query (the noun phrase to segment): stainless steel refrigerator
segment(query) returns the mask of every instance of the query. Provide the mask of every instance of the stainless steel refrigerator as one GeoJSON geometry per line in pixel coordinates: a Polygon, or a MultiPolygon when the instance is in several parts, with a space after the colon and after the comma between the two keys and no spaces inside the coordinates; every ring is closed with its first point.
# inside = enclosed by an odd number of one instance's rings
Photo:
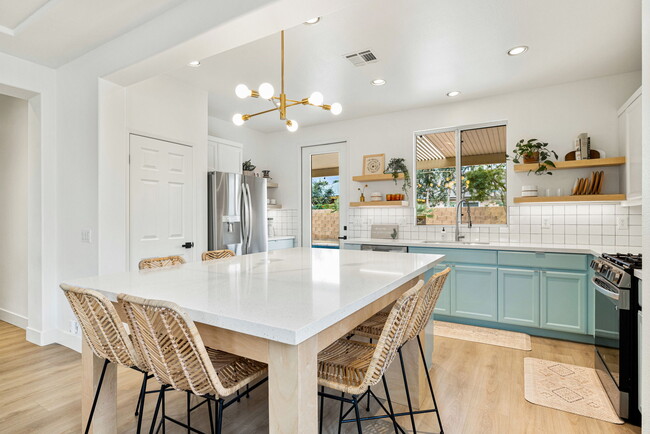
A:
{"type": "Polygon", "coordinates": [[[267,251],[268,247],[267,206],[267,180],[259,177],[220,172],[208,172],[208,250],[231,249],[238,255],[267,251]]]}

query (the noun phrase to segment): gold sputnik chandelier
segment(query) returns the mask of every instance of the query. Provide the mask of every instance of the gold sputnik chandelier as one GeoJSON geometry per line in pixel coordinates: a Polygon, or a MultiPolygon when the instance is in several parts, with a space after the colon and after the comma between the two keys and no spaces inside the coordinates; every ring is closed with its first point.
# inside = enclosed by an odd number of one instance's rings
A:
{"type": "Polygon", "coordinates": [[[238,97],[244,99],[248,97],[261,98],[271,101],[275,106],[275,108],[252,114],[244,114],[238,113],[232,116],[232,120],[235,125],[240,126],[253,117],[264,114],[278,111],[280,116],[280,120],[285,122],[286,128],[291,132],[295,132],[298,128],[298,123],[294,120],[287,118],[287,108],[299,105],[308,105],[321,108],[337,115],[342,112],[342,107],[340,103],[334,103],[330,105],[323,104],[323,95],[319,92],[313,92],[309,97],[298,100],[288,99],[285,93],[284,66],[284,30],[281,33],[281,92],[279,96],[274,96],[274,88],[270,83],[266,82],[261,84],[257,90],[250,89],[244,84],[236,85],[235,92],[238,97]]]}

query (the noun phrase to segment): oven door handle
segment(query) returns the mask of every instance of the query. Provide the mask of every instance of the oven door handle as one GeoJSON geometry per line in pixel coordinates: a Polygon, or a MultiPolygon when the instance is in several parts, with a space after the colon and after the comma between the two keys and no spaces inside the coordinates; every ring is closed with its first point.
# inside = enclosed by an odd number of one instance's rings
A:
{"type": "Polygon", "coordinates": [[[611,291],[606,283],[596,277],[592,277],[592,281],[597,291],[611,299],[618,301],[620,297],[618,292],[611,291]]]}

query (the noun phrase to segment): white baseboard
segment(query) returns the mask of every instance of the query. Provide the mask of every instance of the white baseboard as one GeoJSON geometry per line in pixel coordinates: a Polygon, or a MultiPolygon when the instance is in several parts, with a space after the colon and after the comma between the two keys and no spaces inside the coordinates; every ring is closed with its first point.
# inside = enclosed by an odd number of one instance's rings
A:
{"type": "Polygon", "coordinates": [[[28,318],[25,316],[0,308],[0,320],[4,321],[22,329],[26,329],[28,324],[28,318]]]}
{"type": "Polygon", "coordinates": [[[42,346],[51,344],[57,342],[58,332],[57,330],[53,330],[43,331],[28,327],[26,329],[26,340],[37,345],[42,346]]]}

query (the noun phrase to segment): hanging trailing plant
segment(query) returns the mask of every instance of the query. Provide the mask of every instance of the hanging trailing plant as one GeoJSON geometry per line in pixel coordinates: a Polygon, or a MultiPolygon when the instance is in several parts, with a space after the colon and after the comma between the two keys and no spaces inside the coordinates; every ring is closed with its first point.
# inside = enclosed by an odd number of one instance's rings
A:
{"type": "Polygon", "coordinates": [[[404,192],[406,197],[408,198],[411,187],[411,181],[409,171],[406,165],[404,158],[392,158],[389,162],[386,168],[385,173],[390,173],[396,185],[400,173],[404,174],[404,182],[402,188],[404,192]]]}

